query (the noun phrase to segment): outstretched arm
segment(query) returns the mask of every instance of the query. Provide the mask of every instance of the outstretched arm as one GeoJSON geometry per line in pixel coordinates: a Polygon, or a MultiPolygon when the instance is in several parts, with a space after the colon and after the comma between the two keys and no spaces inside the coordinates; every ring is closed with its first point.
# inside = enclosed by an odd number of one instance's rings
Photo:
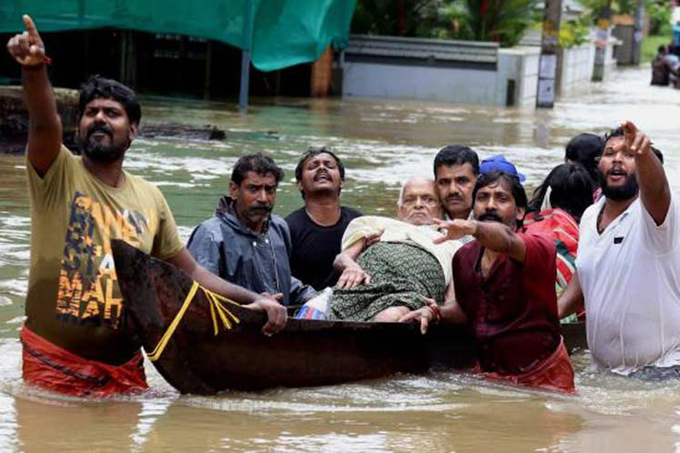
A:
{"type": "Polygon", "coordinates": [[[262,330],[264,334],[272,334],[277,332],[285,327],[287,316],[286,308],[281,305],[273,298],[257,294],[239,286],[230,283],[222,279],[208,271],[197,263],[185,247],[178,254],[166,261],[183,271],[190,277],[209,290],[229,298],[252,309],[265,312],[268,317],[268,321],[264,326],[262,330]]]}
{"type": "Polygon", "coordinates": [[[11,38],[7,44],[7,48],[10,54],[22,67],[22,82],[25,101],[29,112],[29,129],[27,151],[28,160],[40,177],[45,175],[56,158],[61,147],[62,133],[61,121],[57,111],[55,99],[45,66],[46,61],[44,44],[33,21],[28,15],[23,15],[26,31],[11,38]]]}
{"type": "Polygon", "coordinates": [[[651,141],[645,134],[637,129],[636,125],[629,121],[622,123],[625,135],[625,141],[635,155],[636,165],[636,174],[640,188],[640,195],[642,203],[657,225],[661,225],[664,221],[669,210],[671,199],[671,191],[662,164],[651,148],[651,141]]]}
{"type": "Polygon", "coordinates": [[[511,258],[519,262],[524,262],[526,255],[526,247],[522,238],[518,235],[508,226],[498,222],[488,221],[465,220],[457,219],[450,221],[443,221],[434,219],[439,228],[445,229],[447,232],[445,237],[435,239],[434,243],[441,243],[447,240],[456,240],[468,235],[474,236],[484,247],[496,252],[508,255],[511,258]]]}

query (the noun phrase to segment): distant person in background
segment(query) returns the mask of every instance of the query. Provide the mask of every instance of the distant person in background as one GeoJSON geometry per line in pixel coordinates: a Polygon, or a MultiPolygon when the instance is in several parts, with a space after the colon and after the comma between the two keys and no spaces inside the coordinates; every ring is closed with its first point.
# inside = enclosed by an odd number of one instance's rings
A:
{"type": "MultiPolygon", "coordinates": [[[[556,282],[556,291],[558,295],[564,291],[574,274],[579,238],[579,224],[583,211],[593,203],[593,184],[587,171],[582,165],[571,163],[565,163],[554,168],[534,192],[533,196],[529,203],[528,212],[523,224],[527,233],[544,234],[552,238],[556,248],[557,267],[556,282]]],[[[580,318],[583,314],[583,307],[579,307],[577,313],[580,318]]],[[[576,321],[575,317],[569,321],[576,321]]]]}
{"type": "Polygon", "coordinates": [[[343,163],[329,148],[309,148],[299,161],[295,170],[296,181],[304,202],[305,206],[291,213],[285,220],[289,226],[292,246],[290,261],[292,275],[318,290],[335,285],[340,275],[334,272],[333,264],[335,257],[341,252],[341,241],[348,224],[355,218],[361,216],[360,211],[340,205],[340,195],[344,184],[345,170],[343,163]]]}
{"type": "Polygon", "coordinates": [[[668,53],[666,46],[659,46],[657,54],[651,63],[652,71],[651,85],[662,86],[668,86],[670,82],[671,69],[672,69],[667,57],[668,53]]]}
{"type": "Polygon", "coordinates": [[[603,137],[589,133],[582,133],[572,138],[566,146],[565,158],[565,162],[570,163],[577,163],[581,165],[587,170],[594,185],[594,191],[599,188],[599,184],[597,172],[597,159],[601,153],[604,145],[603,137]]]}

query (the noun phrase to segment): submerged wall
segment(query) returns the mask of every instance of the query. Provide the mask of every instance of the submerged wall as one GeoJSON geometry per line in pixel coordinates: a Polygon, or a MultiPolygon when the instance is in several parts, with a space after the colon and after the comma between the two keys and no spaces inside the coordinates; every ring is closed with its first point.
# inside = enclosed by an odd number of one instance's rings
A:
{"type": "Polygon", "coordinates": [[[510,49],[500,49],[497,43],[385,37],[351,36],[349,47],[344,51],[341,61],[343,76],[343,97],[402,98],[479,105],[521,105],[535,102],[539,51],[532,47],[518,47],[510,49]]]}

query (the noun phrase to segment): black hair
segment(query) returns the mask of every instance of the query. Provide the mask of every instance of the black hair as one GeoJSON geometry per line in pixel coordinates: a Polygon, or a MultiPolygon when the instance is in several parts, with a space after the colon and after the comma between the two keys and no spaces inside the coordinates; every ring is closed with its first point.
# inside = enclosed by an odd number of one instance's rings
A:
{"type": "Polygon", "coordinates": [[[602,153],[604,147],[605,141],[602,137],[594,134],[586,133],[582,133],[572,138],[566,146],[565,156],[565,160],[574,162],[582,165],[587,171],[593,183],[597,187],[598,183],[597,174],[597,159],[602,153]]]}
{"type": "Polygon", "coordinates": [[[332,152],[329,148],[324,146],[322,147],[309,147],[307,151],[303,154],[298,163],[295,169],[295,177],[297,182],[300,182],[302,179],[302,175],[304,168],[304,166],[309,159],[314,157],[320,154],[328,154],[333,157],[337,164],[341,179],[344,181],[345,175],[345,169],[343,164],[336,154],[332,152]]]}
{"type": "Polygon", "coordinates": [[[587,170],[579,164],[571,163],[565,163],[555,167],[535,190],[529,204],[528,211],[538,213],[546,195],[547,189],[551,189],[549,200],[553,208],[559,208],[567,212],[578,222],[586,208],[593,203],[593,193],[596,188],[587,170]]]}
{"type": "Polygon", "coordinates": [[[88,103],[97,98],[110,99],[117,101],[122,105],[128,117],[130,124],[135,124],[139,125],[141,118],[141,106],[134,91],[130,88],[115,80],[102,77],[98,75],[95,75],[90,77],[86,83],[82,85],[79,97],[79,118],[81,118],[88,103]]]}
{"type": "Polygon", "coordinates": [[[462,165],[467,163],[471,165],[475,175],[479,175],[479,158],[476,152],[467,146],[459,145],[449,145],[440,150],[435,157],[434,162],[434,175],[436,179],[438,168],[443,165],[449,166],[458,165],[462,165]]]}
{"type": "Polygon", "coordinates": [[[272,158],[261,153],[257,153],[240,157],[234,166],[231,177],[231,182],[240,185],[246,178],[248,172],[253,172],[259,175],[265,176],[270,173],[274,175],[277,185],[284,176],[284,171],[278,166],[272,158]]]}
{"type": "MultiPolygon", "coordinates": [[[[618,127],[611,130],[604,135],[603,140],[603,149],[607,142],[612,138],[621,137],[625,136],[625,132],[622,127],[618,127]]],[[[654,146],[650,146],[652,150],[663,165],[664,159],[663,153],[659,149],[654,146]]]]}
{"type": "Polygon", "coordinates": [[[667,47],[663,45],[660,45],[657,50],[659,54],[660,53],[666,53],[667,51],[667,47]]]}
{"type": "MultiPolygon", "coordinates": [[[[517,176],[500,171],[493,171],[481,174],[477,179],[472,195],[473,205],[474,205],[478,191],[483,188],[494,184],[498,182],[507,184],[509,186],[517,208],[524,208],[525,212],[528,206],[528,202],[525,190],[517,176]]],[[[523,220],[517,220],[517,227],[521,229],[523,220]]]]}

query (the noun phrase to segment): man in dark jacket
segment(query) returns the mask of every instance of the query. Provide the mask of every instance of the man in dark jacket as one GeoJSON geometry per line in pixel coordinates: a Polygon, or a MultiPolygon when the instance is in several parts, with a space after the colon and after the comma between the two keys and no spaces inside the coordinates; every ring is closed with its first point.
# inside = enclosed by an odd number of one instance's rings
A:
{"type": "Polygon", "coordinates": [[[277,186],[284,173],[270,157],[259,153],[240,157],[233,170],[230,185],[230,195],[222,197],[214,216],[200,224],[193,232],[189,240],[188,249],[197,261],[207,269],[228,281],[242,286],[255,292],[273,294],[284,306],[301,304],[316,295],[315,291],[291,276],[290,264],[291,244],[289,228],[282,218],[271,214],[275,202],[277,186]]]}

